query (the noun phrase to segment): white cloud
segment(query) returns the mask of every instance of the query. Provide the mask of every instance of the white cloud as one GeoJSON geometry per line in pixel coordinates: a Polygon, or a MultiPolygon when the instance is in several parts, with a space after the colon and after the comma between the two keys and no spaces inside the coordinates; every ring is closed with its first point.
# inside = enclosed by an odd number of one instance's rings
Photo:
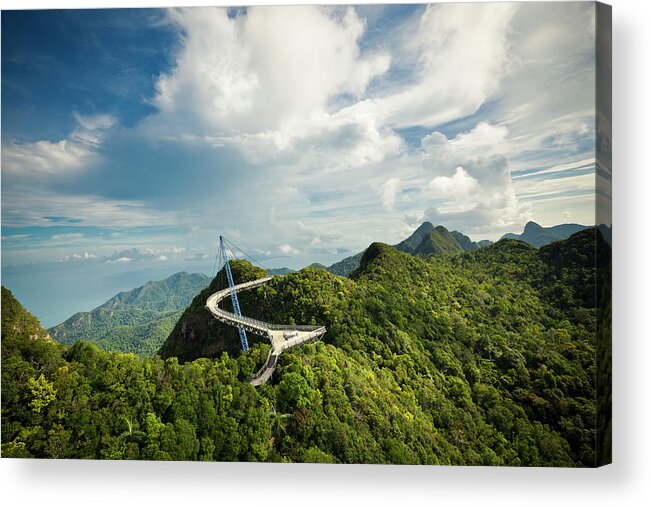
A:
{"type": "MultiPolygon", "coordinates": [[[[188,257],[186,248],[174,246],[169,247],[153,248],[149,247],[145,248],[135,247],[115,251],[109,254],[104,253],[112,243],[102,246],[99,243],[94,246],[99,248],[93,253],[88,251],[66,255],[60,258],[58,262],[76,262],[83,261],[108,264],[121,264],[131,262],[144,261],[148,263],[152,261],[170,261],[189,260],[196,261],[207,260],[215,257],[201,252],[196,252],[192,255],[188,257]]],[[[67,234],[58,235],[70,240],[67,236],[82,236],[75,233],[67,234]]]]}
{"type": "Polygon", "coordinates": [[[412,227],[420,225],[423,221],[423,215],[421,214],[414,213],[412,214],[405,214],[403,218],[404,223],[411,229],[412,227]]]}
{"type": "Polygon", "coordinates": [[[84,234],[82,233],[63,233],[59,234],[55,234],[51,236],[51,240],[56,241],[70,241],[82,239],[84,238],[84,234]]]}
{"type": "Polygon", "coordinates": [[[381,186],[380,191],[380,198],[383,206],[387,211],[393,210],[396,200],[396,196],[399,191],[400,183],[400,178],[390,178],[381,186]]]}
{"type": "Polygon", "coordinates": [[[3,241],[10,240],[22,240],[30,238],[32,236],[29,234],[12,234],[10,235],[2,235],[1,238],[3,241]]]}
{"type": "Polygon", "coordinates": [[[422,16],[418,30],[408,35],[413,44],[412,49],[417,55],[418,68],[414,84],[378,100],[388,125],[403,127],[415,125],[434,126],[475,113],[483,103],[495,93],[508,70],[509,54],[508,38],[510,23],[517,9],[517,3],[462,3],[429,5],[422,16]]]}
{"type": "Polygon", "coordinates": [[[481,121],[471,130],[467,132],[461,132],[455,138],[450,141],[456,151],[459,152],[463,151],[466,156],[485,156],[497,154],[505,154],[509,152],[509,129],[503,125],[494,125],[484,121],[481,121]]]}
{"type": "Polygon", "coordinates": [[[259,164],[272,161],[277,164],[290,163],[300,167],[309,167],[315,170],[329,170],[340,171],[380,162],[386,158],[404,152],[405,144],[403,139],[392,130],[380,124],[378,105],[368,99],[332,113],[322,111],[305,118],[303,122],[295,122],[284,125],[281,129],[250,134],[234,134],[215,137],[204,137],[203,141],[216,146],[232,145],[241,150],[243,155],[250,163],[259,164]]]}
{"type": "Polygon", "coordinates": [[[181,259],[188,249],[181,247],[173,246],[164,248],[136,248],[136,247],[125,250],[114,252],[113,254],[102,257],[101,260],[106,263],[119,263],[135,261],[149,261],[153,260],[162,261],[167,261],[173,259],[181,259]]]}
{"type": "Polygon", "coordinates": [[[478,188],[478,180],[472,177],[461,167],[457,167],[455,173],[452,177],[442,176],[435,177],[429,184],[429,188],[433,190],[440,196],[445,197],[452,196],[458,198],[465,198],[469,195],[476,192],[478,188]]]}
{"type": "Polygon", "coordinates": [[[229,19],[226,9],[175,9],[168,11],[169,18],[185,33],[182,40],[183,48],[176,60],[176,67],[173,73],[162,75],[157,83],[157,95],[153,102],[162,112],[175,113],[185,110],[208,127],[213,127],[245,111],[251,111],[253,104],[252,96],[259,83],[256,74],[248,69],[249,53],[246,48],[241,47],[238,41],[241,31],[240,23],[235,19],[229,19]]]}
{"type": "Polygon", "coordinates": [[[333,232],[329,232],[313,225],[307,225],[301,221],[296,221],[297,228],[303,241],[309,241],[312,246],[323,242],[330,243],[341,238],[341,233],[337,231],[333,232]]]}
{"type": "Polygon", "coordinates": [[[2,149],[2,162],[3,172],[24,175],[50,173],[79,169],[84,166],[92,157],[93,153],[87,146],[67,139],[55,142],[45,140],[23,144],[11,142],[4,143],[2,149]]]}
{"type": "Polygon", "coordinates": [[[74,117],[82,128],[87,131],[91,131],[104,130],[109,128],[116,124],[116,119],[114,116],[106,114],[102,114],[91,116],[82,115],[78,113],[74,113],[74,117]]]}
{"type": "Polygon", "coordinates": [[[529,216],[529,206],[520,202],[513,186],[507,159],[499,153],[499,148],[506,149],[507,129],[480,122],[474,129],[460,133],[453,139],[449,140],[441,132],[434,132],[422,139],[421,144],[426,154],[424,164],[427,170],[434,172],[435,176],[428,184],[428,192],[439,202],[425,211],[425,217],[434,223],[441,224],[470,233],[475,233],[506,229],[526,221],[529,216]]]}
{"type": "Polygon", "coordinates": [[[295,255],[301,253],[296,249],[289,244],[285,243],[278,246],[278,250],[283,254],[288,255],[295,255]]]}
{"type": "Polygon", "coordinates": [[[110,259],[105,261],[105,263],[110,264],[118,264],[122,263],[131,262],[132,260],[131,258],[127,257],[120,257],[116,259],[110,259]]]}
{"type": "MultiPolygon", "coordinates": [[[[519,142],[510,138],[510,131],[505,127],[481,122],[469,131],[460,133],[454,138],[449,140],[438,131],[422,138],[422,147],[426,154],[424,163],[426,168],[437,175],[429,182],[428,189],[437,202],[425,211],[425,217],[433,222],[460,229],[468,233],[492,233],[509,230],[520,226],[528,220],[534,218],[546,223],[559,223],[565,219],[562,206],[555,208],[540,205],[543,201],[568,199],[582,202],[584,195],[594,189],[594,159],[580,159],[529,172],[512,177],[507,155],[514,152],[514,146],[519,142]],[[550,220],[546,218],[553,212],[558,217],[550,220]],[[540,214],[532,217],[533,210],[540,214]]],[[[584,217],[586,212],[578,212],[579,216],[584,217]]]]}
{"type": "Polygon", "coordinates": [[[14,185],[10,186],[4,184],[2,194],[2,222],[4,226],[19,226],[42,225],[45,217],[60,216],[65,217],[73,210],[77,217],[74,221],[95,226],[147,226],[153,223],[160,225],[173,225],[177,223],[176,213],[168,209],[160,210],[151,208],[146,202],[138,200],[127,201],[123,200],[107,199],[92,195],[66,195],[43,190],[36,187],[14,185]]]}
{"type": "Polygon", "coordinates": [[[31,143],[19,143],[11,141],[3,142],[2,149],[2,174],[22,177],[39,176],[46,174],[54,175],[83,169],[96,160],[97,154],[97,147],[101,144],[103,137],[102,131],[114,125],[115,119],[107,114],[94,117],[75,116],[80,126],[67,138],[59,141],[41,140],[31,143]]]}
{"type": "Polygon", "coordinates": [[[512,179],[517,179],[534,177],[538,177],[544,175],[557,174],[579,169],[590,169],[594,170],[595,164],[595,158],[589,158],[573,162],[570,162],[553,166],[548,168],[523,174],[514,175],[512,179]]]}
{"type": "Polygon", "coordinates": [[[361,56],[357,43],[364,31],[364,24],[351,7],[343,13],[334,9],[311,6],[250,7],[245,15],[229,18],[226,8],[177,9],[169,11],[169,17],[184,33],[183,46],[176,59],[176,67],[171,73],[161,76],[158,83],[158,94],[154,101],[161,111],[188,114],[199,120],[204,132],[213,133],[233,130],[248,133],[280,130],[296,122],[301,124],[313,114],[322,112],[328,100],[338,94],[349,93],[358,96],[363,93],[372,78],[388,70],[388,56],[381,54],[361,56]]]}
{"type": "Polygon", "coordinates": [[[88,252],[84,252],[83,254],[74,254],[62,257],[59,261],[60,262],[77,261],[81,261],[92,260],[97,258],[95,255],[88,252]]]}
{"type": "Polygon", "coordinates": [[[253,163],[273,160],[281,155],[297,158],[308,154],[310,161],[330,161],[328,166],[339,169],[375,162],[403,147],[400,137],[378,123],[378,110],[374,103],[362,100],[362,96],[373,79],[386,73],[390,65],[390,56],[382,52],[363,53],[358,45],[366,27],[353,8],[306,6],[272,7],[248,7],[246,14],[230,18],[224,8],[178,9],[170,11],[169,17],[184,35],[174,70],[160,77],[154,102],[160,113],[146,122],[145,130],[167,138],[207,143],[216,147],[235,146],[253,163]],[[338,97],[349,97],[340,108],[333,105],[338,97]]]}
{"type": "Polygon", "coordinates": [[[573,194],[590,192],[594,195],[595,187],[595,174],[593,172],[585,174],[577,175],[551,179],[518,179],[514,183],[518,193],[523,198],[529,199],[547,197],[557,197],[564,194],[573,194]]]}
{"type": "Polygon", "coordinates": [[[515,170],[523,170],[535,166],[548,166],[557,165],[581,152],[593,151],[594,139],[595,108],[594,21],[595,6],[589,3],[577,2],[551,2],[546,4],[532,3],[521,7],[513,18],[511,38],[512,56],[512,70],[508,79],[503,82],[492,113],[510,131],[510,160],[515,170]]]}
{"type": "MultiPolygon", "coordinates": [[[[422,144],[428,159],[425,166],[444,179],[434,181],[451,184],[451,188],[462,187],[463,178],[453,185],[457,165],[478,182],[481,192],[468,192],[466,197],[436,194],[441,201],[428,208],[426,215],[430,220],[456,223],[465,232],[497,230],[517,226],[530,218],[546,223],[558,223],[564,221],[563,205],[555,207],[540,204],[546,200],[562,199],[587,204],[583,196],[593,184],[594,176],[575,174],[593,170],[594,160],[594,40],[592,32],[594,5],[578,4],[521,5],[512,18],[508,32],[511,63],[508,77],[494,94],[490,112],[482,115],[473,128],[449,140],[438,132],[424,138],[422,144]]],[[[575,218],[586,216],[586,209],[571,211],[575,218]]]]}

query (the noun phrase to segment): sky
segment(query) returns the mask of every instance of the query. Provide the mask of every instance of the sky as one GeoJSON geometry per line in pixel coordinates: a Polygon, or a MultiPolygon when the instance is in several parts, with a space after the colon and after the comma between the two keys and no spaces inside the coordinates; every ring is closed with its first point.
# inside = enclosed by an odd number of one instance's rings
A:
{"type": "Polygon", "coordinates": [[[299,268],[313,262],[328,264],[366,248],[373,240],[397,244],[425,220],[463,232],[475,240],[495,240],[533,220],[545,226],[568,223],[595,224],[595,36],[594,3],[549,3],[407,5],[19,11],[2,11],[2,282],[49,327],[78,311],[90,309],[117,293],[182,270],[212,273],[220,233],[265,266],[299,268]]]}

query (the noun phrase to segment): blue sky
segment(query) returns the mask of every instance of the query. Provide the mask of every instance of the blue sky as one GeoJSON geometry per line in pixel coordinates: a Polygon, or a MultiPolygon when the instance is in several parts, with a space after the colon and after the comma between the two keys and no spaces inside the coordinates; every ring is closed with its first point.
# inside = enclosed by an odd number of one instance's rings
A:
{"type": "Polygon", "coordinates": [[[595,68],[594,63],[594,5],[590,3],[403,5],[399,6],[145,9],[118,10],[8,11],[2,12],[2,279],[48,325],[100,303],[117,292],[182,269],[210,273],[218,236],[222,233],[269,267],[300,267],[313,262],[330,263],[377,240],[397,243],[425,219],[461,231],[477,240],[519,231],[529,219],[547,226],[565,222],[594,223],[595,68]],[[66,297],[55,297],[66,282],[66,297]]]}

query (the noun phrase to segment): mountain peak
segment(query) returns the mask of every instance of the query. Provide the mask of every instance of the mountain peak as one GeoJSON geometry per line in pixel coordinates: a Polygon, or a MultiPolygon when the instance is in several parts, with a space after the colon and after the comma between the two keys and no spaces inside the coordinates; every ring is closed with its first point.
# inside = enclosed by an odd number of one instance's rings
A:
{"type": "Polygon", "coordinates": [[[360,261],[360,268],[364,268],[368,263],[382,254],[392,249],[392,247],[386,244],[379,242],[374,242],[365,250],[360,261]]]}
{"type": "Polygon", "coordinates": [[[434,227],[432,223],[428,221],[425,221],[416,229],[415,233],[426,233],[434,229],[434,227]]]}
{"type": "Polygon", "coordinates": [[[455,253],[462,253],[463,249],[446,228],[442,226],[438,226],[423,237],[420,243],[412,253],[417,256],[423,257],[427,257],[431,255],[438,256],[455,253]]]}
{"type": "Polygon", "coordinates": [[[527,233],[535,233],[540,231],[543,230],[543,227],[533,221],[529,221],[525,226],[524,231],[525,235],[527,233]]]}
{"type": "Polygon", "coordinates": [[[401,242],[395,246],[398,250],[409,253],[413,251],[421,242],[426,235],[435,229],[431,222],[426,221],[421,224],[409,237],[401,242]]]}

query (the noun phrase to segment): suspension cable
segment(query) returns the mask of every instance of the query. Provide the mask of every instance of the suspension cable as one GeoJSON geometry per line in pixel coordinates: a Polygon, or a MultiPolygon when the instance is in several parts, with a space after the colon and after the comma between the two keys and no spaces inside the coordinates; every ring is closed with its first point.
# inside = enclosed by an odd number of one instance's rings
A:
{"type": "Polygon", "coordinates": [[[218,284],[221,281],[224,270],[224,264],[229,261],[229,254],[232,259],[237,259],[236,251],[242,254],[246,258],[266,271],[268,270],[262,263],[253,258],[231,241],[222,236],[224,247],[223,251],[220,245],[217,250],[218,250],[213,268],[213,278],[219,276],[218,284]]]}
{"type": "Polygon", "coordinates": [[[218,264],[221,270],[221,248],[217,248],[217,254],[215,255],[215,259],[211,278],[214,278],[217,272],[218,271],[216,271],[218,264]]]}
{"type": "Polygon", "coordinates": [[[255,264],[266,270],[268,269],[260,262],[254,259],[246,253],[246,252],[236,245],[231,241],[225,238],[224,237],[225,242],[240,252],[247,258],[255,264]]]}

